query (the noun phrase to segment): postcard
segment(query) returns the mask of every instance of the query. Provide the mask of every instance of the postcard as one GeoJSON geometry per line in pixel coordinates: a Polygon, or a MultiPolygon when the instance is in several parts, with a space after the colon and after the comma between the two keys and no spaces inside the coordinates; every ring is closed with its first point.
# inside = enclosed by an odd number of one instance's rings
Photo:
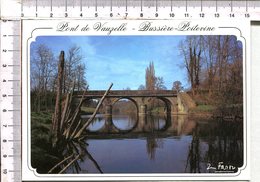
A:
{"type": "Polygon", "coordinates": [[[65,181],[170,180],[248,180],[250,168],[249,136],[250,116],[249,91],[250,49],[250,29],[240,22],[220,21],[178,20],[81,20],[63,19],[43,20],[22,20],[22,117],[22,179],[26,181],[65,181]]]}

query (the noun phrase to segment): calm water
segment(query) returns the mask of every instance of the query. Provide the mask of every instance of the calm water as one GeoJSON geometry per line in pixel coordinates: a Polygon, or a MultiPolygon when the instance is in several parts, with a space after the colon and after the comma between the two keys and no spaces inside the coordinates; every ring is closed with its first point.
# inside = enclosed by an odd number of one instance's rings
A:
{"type": "MultiPolygon", "coordinates": [[[[94,122],[88,129],[88,140],[86,141],[89,145],[87,149],[92,159],[88,155],[79,164],[81,169],[80,173],[100,173],[101,170],[104,173],[206,173],[215,171],[214,166],[219,170],[223,170],[225,168],[217,168],[222,161],[225,167],[232,167],[231,172],[236,170],[243,165],[243,126],[242,121],[224,121],[220,119],[201,119],[188,116],[144,116],[137,119],[127,115],[113,115],[113,118],[99,115],[94,122]]],[[[89,116],[81,116],[87,120],[89,116]]],[[[74,172],[72,168],[68,172],[74,172]]]]}

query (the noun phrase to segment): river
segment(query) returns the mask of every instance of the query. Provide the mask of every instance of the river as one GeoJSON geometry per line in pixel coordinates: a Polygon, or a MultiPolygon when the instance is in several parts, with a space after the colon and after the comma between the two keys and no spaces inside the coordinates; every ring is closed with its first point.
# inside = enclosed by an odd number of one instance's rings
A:
{"type": "MultiPolygon", "coordinates": [[[[104,173],[191,173],[236,172],[239,167],[243,166],[243,122],[235,120],[225,121],[221,119],[203,118],[185,115],[173,116],[155,116],[147,115],[142,117],[137,120],[136,117],[128,115],[113,115],[113,117],[106,117],[102,115],[98,115],[93,123],[88,129],[88,136],[86,141],[88,145],[87,149],[94,160],[90,160],[87,156],[78,163],[81,169],[80,173],[100,173],[101,170],[104,173]]],[[[90,117],[83,114],[82,118],[86,120],[90,117]]],[[[66,172],[73,173],[74,171],[72,168],[66,172]]]]}

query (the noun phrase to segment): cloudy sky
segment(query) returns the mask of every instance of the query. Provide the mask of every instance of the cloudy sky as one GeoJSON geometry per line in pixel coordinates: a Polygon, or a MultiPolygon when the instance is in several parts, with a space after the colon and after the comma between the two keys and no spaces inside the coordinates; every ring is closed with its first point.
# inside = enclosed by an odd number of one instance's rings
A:
{"type": "Polygon", "coordinates": [[[35,42],[31,42],[31,52],[33,52],[38,45],[43,44],[47,45],[51,49],[52,49],[55,56],[58,57],[60,51],[63,50],[66,52],[71,46],[76,45],[81,47],[81,52],[84,58],[82,60],[85,64],[87,69],[85,74],[91,90],[107,89],[110,83],[114,83],[113,90],[120,90],[129,87],[133,90],[137,89],[141,84],[145,84],[145,69],[152,60],[154,63],[156,76],[163,77],[167,89],[171,89],[174,81],[178,80],[182,82],[184,87],[188,87],[185,71],[181,66],[183,61],[181,56],[179,54],[178,43],[186,37],[180,36],[38,36],[35,42]]]}

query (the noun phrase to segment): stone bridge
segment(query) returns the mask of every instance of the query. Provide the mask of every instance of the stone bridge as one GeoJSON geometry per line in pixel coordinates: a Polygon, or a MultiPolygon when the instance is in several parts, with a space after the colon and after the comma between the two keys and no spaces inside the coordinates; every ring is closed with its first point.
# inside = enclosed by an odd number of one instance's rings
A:
{"type": "MultiPolygon", "coordinates": [[[[181,106],[181,102],[178,102],[177,96],[178,98],[178,96],[177,92],[170,90],[111,90],[104,101],[105,110],[105,114],[108,115],[112,115],[112,108],[114,104],[118,101],[122,99],[127,99],[131,101],[135,104],[137,111],[138,115],[143,115],[147,114],[147,105],[149,105],[149,103],[153,98],[157,98],[165,103],[166,109],[167,114],[187,114],[185,107],[181,106]]],[[[106,90],[100,91],[90,90],[86,92],[84,96],[86,100],[91,99],[97,99],[101,98],[104,94],[106,90]]],[[[73,97],[81,98],[83,94],[83,92],[75,92],[73,97]]]]}
{"type": "MultiPolygon", "coordinates": [[[[131,133],[140,133],[149,131],[151,128],[151,123],[147,122],[147,107],[151,101],[155,98],[160,100],[164,102],[166,108],[165,112],[167,115],[167,121],[171,121],[174,116],[181,114],[187,114],[189,109],[186,103],[187,97],[189,98],[188,94],[184,93],[178,93],[174,91],[170,90],[111,90],[106,97],[103,103],[105,110],[105,115],[104,113],[105,121],[105,125],[99,131],[99,133],[111,133],[116,134],[124,132],[119,130],[114,126],[112,116],[112,111],[113,105],[121,99],[127,99],[133,102],[136,107],[137,111],[137,121],[136,125],[132,128],[131,133]]],[[[102,98],[105,93],[105,90],[99,91],[90,90],[85,93],[84,98],[86,100],[94,99],[98,99],[102,98]]],[[[172,132],[173,130],[171,122],[166,122],[166,125],[162,129],[165,133],[165,130],[172,132]]],[[[82,98],[84,92],[74,92],[74,98],[82,98]]]]}

